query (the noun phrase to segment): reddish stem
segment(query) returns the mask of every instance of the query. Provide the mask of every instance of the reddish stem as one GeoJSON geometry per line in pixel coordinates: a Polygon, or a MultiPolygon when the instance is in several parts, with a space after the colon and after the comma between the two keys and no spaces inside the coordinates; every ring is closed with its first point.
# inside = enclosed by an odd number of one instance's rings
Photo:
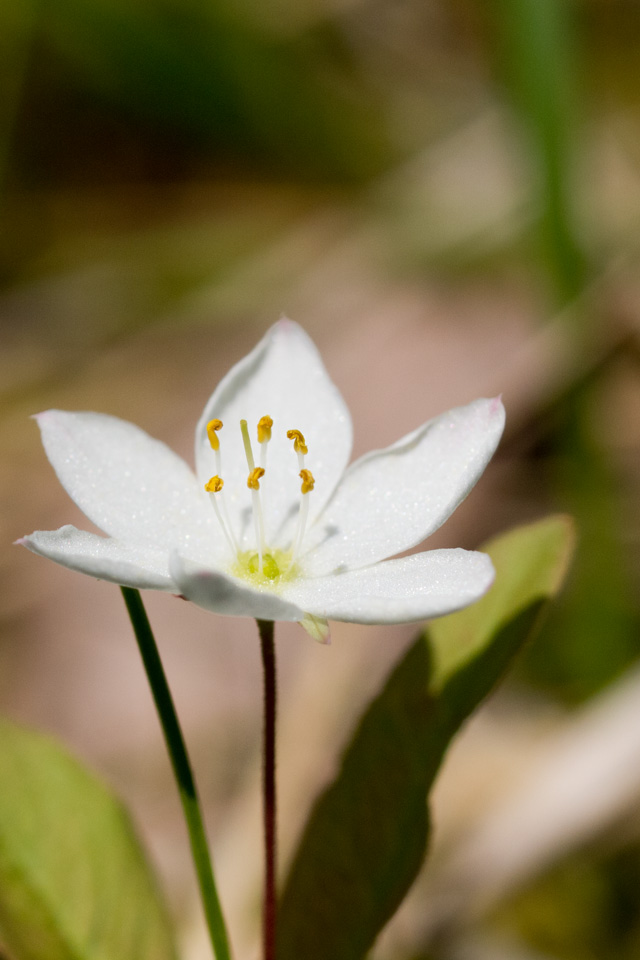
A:
{"type": "Polygon", "coordinates": [[[263,960],[275,960],[276,928],[276,804],[275,759],[276,748],[275,735],[276,713],[276,669],[274,639],[274,621],[257,620],[261,642],[264,682],[263,776],[263,802],[265,869],[265,879],[263,909],[263,960]]]}

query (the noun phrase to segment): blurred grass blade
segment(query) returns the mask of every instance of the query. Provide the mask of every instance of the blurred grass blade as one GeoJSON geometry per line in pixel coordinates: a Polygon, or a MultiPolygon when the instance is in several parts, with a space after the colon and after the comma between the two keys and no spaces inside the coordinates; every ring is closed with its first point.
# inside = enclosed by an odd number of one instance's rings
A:
{"type": "Polygon", "coordinates": [[[542,250],[561,305],[575,298],[582,291],[586,278],[586,266],[574,223],[574,180],[577,152],[575,143],[577,91],[577,78],[575,48],[575,30],[569,0],[493,0],[492,6],[501,55],[503,75],[529,134],[529,154],[533,160],[541,204],[540,238],[542,250]]]}
{"type": "Polygon", "coordinates": [[[176,960],[169,923],[154,880],[126,812],[105,787],[51,739],[6,722],[0,721],[0,941],[16,960],[176,960]]]}
{"type": "Polygon", "coordinates": [[[361,960],[408,890],[422,864],[427,840],[427,794],[451,739],[465,719],[501,677],[509,663],[538,625],[543,608],[560,588],[568,568],[574,541],[573,525],[567,517],[553,517],[505,534],[481,548],[490,554],[496,568],[496,582],[489,594],[473,607],[435,622],[410,648],[364,716],[346,752],[338,776],[316,802],[289,875],[282,898],[278,943],[278,960],[361,960]]]}

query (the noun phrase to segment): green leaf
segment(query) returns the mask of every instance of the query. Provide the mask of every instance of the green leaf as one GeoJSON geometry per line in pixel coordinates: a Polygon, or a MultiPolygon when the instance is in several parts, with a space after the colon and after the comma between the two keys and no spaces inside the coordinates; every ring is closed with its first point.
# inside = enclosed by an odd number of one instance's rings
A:
{"type": "Polygon", "coordinates": [[[429,731],[428,674],[427,648],[423,642],[414,645],[393,672],[381,694],[369,707],[345,755],[339,777],[317,801],[287,881],[280,909],[277,951],[278,960],[350,960],[364,955],[381,927],[397,908],[421,864],[427,838],[427,771],[423,760],[429,731]],[[397,843],[399,836],[410,842],[397,843]]]}
{"type": "Polygon", "coordinates": [[[490,554],[496,568],[496,582],[487,596],[470,608],[435,622],[409,649],[378,696],[368,708],[346,752],[338,776],[316,802],[291,869],[282,898],[278,938],[278,960],[361,960],[402,900],[418,872],[425,853],[428,831],[426,798],[447,747],[463,721],[492,688],[537,625],[544,606],[560,589],[568,568],[574,542],[573,525],[567,517],[553,517],[505,534],[481,548],[490,554]]]}
{"type": "Polygon", "coordinates": [[[431,624],[426,633],[431,653],[432,664],[430,691],[438,699],[440,724],[446,720],[456,729],[499,680],[513,658],[538,625],[548,602],[558,593],[565,579],[574,550],[575,536],[573,520],[560,514],[510,531],[484,545],[481,550],[491,556],[496,572],[495,583],[489,592],[476,604],[431,624]]]}
{"type": "Polygon", "coordinates": [[[2,720],[0,729],[0,940],[16,960],[173,960],[176,956],[166,915],[153,878],[126,812],[109,791],[53,740],[2,720]]]}

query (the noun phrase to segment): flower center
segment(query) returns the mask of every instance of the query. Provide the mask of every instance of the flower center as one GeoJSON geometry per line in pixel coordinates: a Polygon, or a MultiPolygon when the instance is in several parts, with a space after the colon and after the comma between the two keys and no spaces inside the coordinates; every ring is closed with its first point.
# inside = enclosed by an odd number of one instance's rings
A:
{"type": "Polygon", "coordinates": [[[279,582],[294,580],[299,573],[297,564],[291,562],[291,552],[279,550],[265,553],[262,557],[262,570],[260,566],[260,557],[257,552],[249,550],[238,554],[230,569],[231,573],[236,576],[249,581],[257,586],[264,586],[275,585],[279,582]]]}
{"type": "Polygon", "coordinates": [[[287,438],[293,441],[293,449],[298,459],[301,495],[296,529],[289,550],[270,549],[265,542],[264,512],[261,494],[261,482],[267,473],[267,448],[272,435],[273,419],[264,415],[257,424],[257,438],[260,449],[259,465],[256,465],[246,420],[240,420],[240,426],[248,471],[247,486],[251,494],[253,525],[255,545],[253,549],[241,550],[235,535],[223,491],[221,443],[217,433],[223,428],[222,420],[214,419],[207,424],[207,432],[210,444],[215,454],[217,472],[205,485],[218,521],[233,556],[230,572],[258,586],[274,586],[279,582],[294,579],[299,573],[297,561],[305,533],[309,506],[309,495],[315,486],[315,480],[310,470],[305,467],[305,460],[308,450],[303,434],[297,429],[287,431],[287,438]]]}

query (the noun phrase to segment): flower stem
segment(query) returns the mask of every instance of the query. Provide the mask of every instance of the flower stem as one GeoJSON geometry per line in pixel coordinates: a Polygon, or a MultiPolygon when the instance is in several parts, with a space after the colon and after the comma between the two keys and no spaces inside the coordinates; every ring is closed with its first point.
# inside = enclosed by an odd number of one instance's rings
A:
{"type": "Polygon", "coordinates": [[[186,823],[202,901],[214,954],[216,960],[230,960],[230,952],[226,930],[216,887],[203,820],[188,754],[158,650],[139,591],[128,587],[121,587],[122,592],[136,638],[161,724],[178,789],[186,823]]]}
{"type": "Polygon", "coordinates": [[[263,801],[265,868],[265,877],[263,911],[263,960],[275,960],[276,928],[276,805],[275,760],[276,749],[275,734],[276,712],[276,670],[273,621],[257,620],[260,635],[264,680],[263,780],[263,801]]]}

